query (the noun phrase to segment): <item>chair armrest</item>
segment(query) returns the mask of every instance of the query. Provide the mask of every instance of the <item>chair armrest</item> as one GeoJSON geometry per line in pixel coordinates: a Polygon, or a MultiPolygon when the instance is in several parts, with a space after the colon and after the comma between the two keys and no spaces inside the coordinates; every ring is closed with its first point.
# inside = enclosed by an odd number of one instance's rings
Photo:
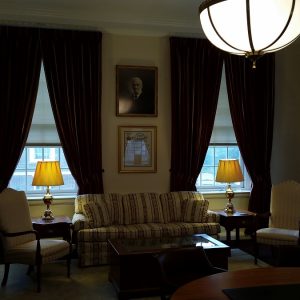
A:
{"type": "MultiPolygon", "coordinates": [[[[27,230],[29,231],[16,232],[10,233],[2,231],[0,231],[0,235],[3,237],[13,237],[25,235],[30,234],[34,234],[37,241],[36,250],[36,259],[37,263],[40,263],[42,258],[41,257],[40,237],[38,232],[35,230],[27,230]]],[[[0,250],[3,252],[2,255],[5,255],[5,246],[2,240],[2,245],[0,250]]]]}
{"type": "Polygon", "coordinates": [[[4,236],[9,237],[13,237],[29,234],[34,234],[36,238],[36,240],[39,240],[40,238],[39,233],[35,230],[29,230],[27,231],[26,231],[10,233],[2,231],[0,231],[0,233],[4,236]]]}
{"type": "Polygon", "coordinates": [[[266,212],[264,213],[256,213],[255,217],[260,218],[261,218],[265,219],[270,217],[271,216],[271,212],[266,212]]]}
{"type": "Polygon", "coordinates": [[[255,217],[254,218],[254,234],[255,232],[255,231],[261,228],[264,228],[268,222],[269,217],[271,216],[271,212],[266,212],[264,213],[256,213],[255,217]]]}

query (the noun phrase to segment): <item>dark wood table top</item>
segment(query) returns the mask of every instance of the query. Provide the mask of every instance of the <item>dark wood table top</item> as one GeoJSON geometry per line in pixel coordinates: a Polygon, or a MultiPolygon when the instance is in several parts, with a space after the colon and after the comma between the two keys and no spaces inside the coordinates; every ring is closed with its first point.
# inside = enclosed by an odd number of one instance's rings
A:
{"type": "Polygon", "coordinates": [[[65,223],[71,224],[72,223],[70,218],[67,216],[55,216],[53,220],[46,220],[41,217],[35,218],[31,218],[31,220],[33,224],[44,225],[50,224],[65,223]]]}
{"type": "Polygon", "coordinates": [[[217,274],[201,278],[191,282],[179,288],[172,296],[171,300],[228,300],[229,298],[224,294],[223,289],[264,286],[293,284],[300,284],[300,268],[282,268],[269,267],[267,268],[259,268],[235,271],[231,271],[217,274]]]}
{"type": "Polygon", "coordinates": [[[234,213],[230,214],[227,213],[223,210],[212,210],[215,212],[224,217],[228,217],[228,218],[232,217],[236,217],[251,216],[256,216],[256,213],[248,211],[249,210],[237,209],[234,213]]]}

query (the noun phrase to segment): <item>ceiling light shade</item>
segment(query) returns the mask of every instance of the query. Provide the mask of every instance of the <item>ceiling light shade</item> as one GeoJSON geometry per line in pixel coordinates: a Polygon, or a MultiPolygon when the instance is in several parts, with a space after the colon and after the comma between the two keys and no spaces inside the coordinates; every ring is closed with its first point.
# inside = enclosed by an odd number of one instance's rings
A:
{"type": "Polygon", "coordinates": [[[200,5],[199,10],[200,20],[203,31],[212,44],[221,49],[227,52],[238,55],[244,55],[250,58],[255,62],[256,59],[266,53],[277,51],[287,46],[296,40],[300,33],[300,0],[206,0],[200,5]]]}

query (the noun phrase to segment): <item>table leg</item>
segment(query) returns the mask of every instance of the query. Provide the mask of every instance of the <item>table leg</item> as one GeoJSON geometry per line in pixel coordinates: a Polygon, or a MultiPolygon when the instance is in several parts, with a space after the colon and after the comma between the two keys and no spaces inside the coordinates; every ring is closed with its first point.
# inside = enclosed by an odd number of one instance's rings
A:
{"type": "Polygon", "coordinates": [[[236,229],[236,241],[238,242],[240,239],[240,232],[238,226],[236,229]]]}
{"type": "Polygon", "coordinates": [[[229,241],[231,240],[231,230],[228,228],[226,228],[226,240],[229,241]]]}

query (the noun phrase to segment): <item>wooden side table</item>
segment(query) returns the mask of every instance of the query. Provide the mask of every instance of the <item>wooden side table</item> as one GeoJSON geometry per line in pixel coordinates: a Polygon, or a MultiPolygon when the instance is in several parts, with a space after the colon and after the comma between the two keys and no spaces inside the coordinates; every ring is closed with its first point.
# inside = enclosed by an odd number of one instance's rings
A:
{"type": "Polygon", "coordinates": [[[40,238],[46,238],[61,237],[65,240],[69,242],[71,241],[71,225],[72,223],[69,217],[65,216],[60,216],[56,217],[52,220],[45,220],[41,218],[32,218],[32,221],[33,229],[39,232],[40,238]]]}
{"type": "Polygon", "coordinates": [[[215,211],[220,217],[220,225],[226,228],[226,241],[229,242],[231,241],[231,231],[236,228],[236,242],[238,243],[240,239],[240,234],[239,229],[242,228],[252,227],[254,225],[255,219],[256,214],[252,212],[245,210],[238,210],[234,213],[232,214],[228,214],[222,210],[215,210],[215,211]]]}

